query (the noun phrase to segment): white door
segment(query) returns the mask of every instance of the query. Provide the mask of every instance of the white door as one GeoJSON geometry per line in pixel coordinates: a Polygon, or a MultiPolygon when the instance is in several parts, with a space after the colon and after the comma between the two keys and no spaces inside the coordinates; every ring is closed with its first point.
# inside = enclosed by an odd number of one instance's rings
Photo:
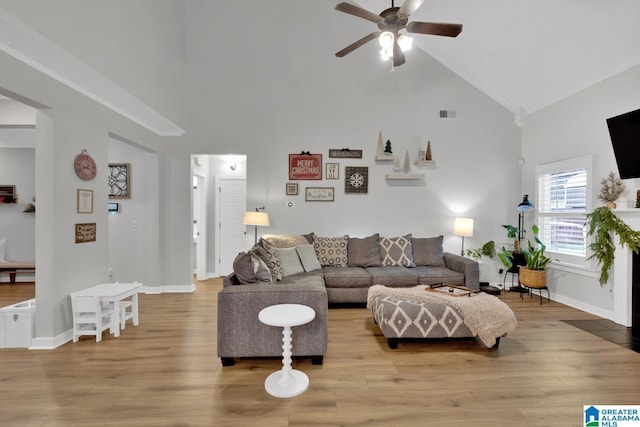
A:
{"type": "Polygon", "coordinates": [[[230,274],[233,270],[233,261],[239,252],[245,251],[247,248],[244,247],[245,227],[241,222],[246,209],[246,180],[229,177],[220,176],[215,178],[216,204],[216,221],[217,225],[216,240],[216,253],[217,257],[216,274],[219,276],[224,276],[230,274]]]}

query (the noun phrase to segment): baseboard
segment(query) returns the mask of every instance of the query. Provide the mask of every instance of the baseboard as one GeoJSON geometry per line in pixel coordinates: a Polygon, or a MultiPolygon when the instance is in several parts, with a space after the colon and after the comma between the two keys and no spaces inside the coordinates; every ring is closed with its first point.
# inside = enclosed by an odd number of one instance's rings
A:
{"type": "Polygon", "coordinates": [[[73,339],[73,331],[74,330],[70,329],[54,337],[46,337],[36,338],[32,339],[31,346],[27,349],[32,350],[52,350],[65,344],[73,339]]]}
{"type": "Polygon", "coordinates": [[[550,299],[585,312],[610,320],[614,321],[614,315],[613,311],[604,309],[600,307],[594,306],[575,299],[554,293],[550,293],[550,299]]]}
{"type": "Polygon", "coordinates": [[[195,286],[192,282],[192,284],[185,286],[170,285],[162,286],[143,286],[140,293],[151,294],[174,293],[190,293],[196,290],[195,286]]]}

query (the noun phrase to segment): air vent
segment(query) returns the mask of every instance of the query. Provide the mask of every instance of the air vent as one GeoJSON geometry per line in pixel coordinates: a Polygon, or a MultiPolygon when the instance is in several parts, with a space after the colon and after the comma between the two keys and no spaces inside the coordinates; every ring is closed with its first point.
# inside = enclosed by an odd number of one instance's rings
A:
{"type": "Polygon", "coordinates": [[[456,118],[456,110],[440,110],[439,115],[440,118],[456,118]]]}

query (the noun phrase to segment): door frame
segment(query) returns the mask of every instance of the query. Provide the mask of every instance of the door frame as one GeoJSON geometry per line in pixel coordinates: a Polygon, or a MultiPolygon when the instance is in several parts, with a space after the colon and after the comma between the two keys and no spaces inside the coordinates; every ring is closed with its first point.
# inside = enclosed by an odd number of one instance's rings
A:
{"type": "Polygon", "coordinates": [[[208,182],[207,177],[203,174],[195,171],[191,174],[198,179],[198,184],[196,192],[199,199],[199,221],[200,219],[199,228],[200,235],[196,246],[196,277],[198,281],[203,281],[207,279],[207,235],[207,206],[208,202],[207,198],[208,190],[207,186],[208,182]]]}

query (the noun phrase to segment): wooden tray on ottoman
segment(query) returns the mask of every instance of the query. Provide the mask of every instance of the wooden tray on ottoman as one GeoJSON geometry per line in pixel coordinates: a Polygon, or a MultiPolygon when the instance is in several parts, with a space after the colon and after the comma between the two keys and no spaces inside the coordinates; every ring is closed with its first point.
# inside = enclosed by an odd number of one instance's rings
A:
{"type": "Polygon", "coordinates": [[[462,286],[457,285],[441,284],[435,284],[425,288],[425,291],[433,292],[437,292],[445,294],[456,297],[465,296],[475,296],[478,292],[476,290],[462,286]]]}

